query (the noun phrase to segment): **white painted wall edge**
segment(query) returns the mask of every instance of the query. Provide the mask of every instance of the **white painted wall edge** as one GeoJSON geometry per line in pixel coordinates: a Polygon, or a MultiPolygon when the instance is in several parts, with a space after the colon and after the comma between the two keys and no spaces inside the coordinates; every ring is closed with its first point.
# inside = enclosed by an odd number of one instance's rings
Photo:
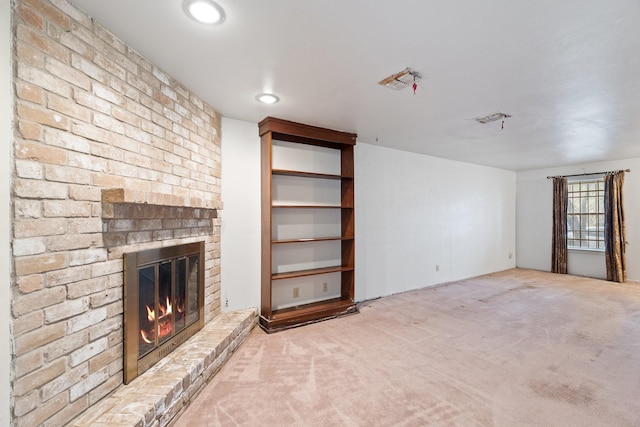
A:
{"type": "Polygon", "coordinates": [[[9,426],[11,422],[11,351],[12,347],[11,334],[11,312],[10,308],[11,290],[11,268],[10,253],[11,231],[11,215],[10,194],[12,163],[12,124],[13,120],[12,67],[12,57],[11,4],[10,0],[1,0],[0,8],[0,99],[4,100],[0,105],[0,145],[2,149],[0,156],[5,165],[0,168],[0,190],[0,243],[0,271],[4,272],[4,284],[0,285],[0,313],[5,313],[0,323],[0,351],[0,426],[9,426]]]}
{"type": "Polygon", "coordinates": [[[224,208],[221,213],[221,308],[223,312],[246,308],[259,307],[260,301],[261,230],[260,143],[257,124],[233,119],[222,118],[222,180],[221,189],[224,208]]]}

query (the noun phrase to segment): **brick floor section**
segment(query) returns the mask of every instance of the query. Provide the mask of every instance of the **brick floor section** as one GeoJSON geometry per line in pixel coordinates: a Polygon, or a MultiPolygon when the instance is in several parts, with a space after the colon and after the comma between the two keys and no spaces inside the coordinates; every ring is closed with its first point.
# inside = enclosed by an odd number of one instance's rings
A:
{"type": "Polygon", "coordinates": [[[96,404],[74,421],[70,426],[79,427],[119,427],[123,426],[148,427],[163,427],[169,425],[176,420],[176,416],[184,410],[201,390],[206,383],[215,375],[230,356],[244,341],[257,322],[257,309],[247,309],[222,314],[208,324],[199,332],[157,364],[127,385],[122,385],[112,394],[96,404]]]}

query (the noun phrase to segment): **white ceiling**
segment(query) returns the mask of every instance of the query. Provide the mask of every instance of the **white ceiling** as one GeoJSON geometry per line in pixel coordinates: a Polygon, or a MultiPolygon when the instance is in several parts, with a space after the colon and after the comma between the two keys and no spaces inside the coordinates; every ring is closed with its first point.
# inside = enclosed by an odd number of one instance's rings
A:
{"type": "Polygon", "coordinates": [[[358,141],[446,158],[514,170],[523,170],[640,156],[640,0],[483,0],[398,0],[385,2],[377,0],[218,0],[228,14],[223,26],[212,27],[195,23],[183,14],[180,0],[71,0],[100,23],[197,94],[226,117],[256,122],[271,116],[357,133],[358,141]],[[378,81],[409,66],[424,75],[415,95],[410,87],[398,92],[378,85],[378,81]],[[498,112],[512,114],[502,130],[500,121],[482,126],[471,119],[498,112]],[[256,103],[255,94],[272,90],[282,101],[269,107],[256,103]]]}

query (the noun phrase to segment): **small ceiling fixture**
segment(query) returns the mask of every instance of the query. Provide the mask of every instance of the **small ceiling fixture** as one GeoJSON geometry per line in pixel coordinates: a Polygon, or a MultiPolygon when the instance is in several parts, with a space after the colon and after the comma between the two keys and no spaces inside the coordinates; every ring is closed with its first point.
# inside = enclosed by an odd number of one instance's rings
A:
{"type": "Polygon", "coordinates": [[[499,120],[503,120],[511,117],[511,115],[505,113],[499,112],[487,116],[474,118],[478,123],[484,124],[497,121],[499,120]]]}
{"type": "Polygon", "coordinates": [[[416,83],[423,78],[420,73],[408,67],[403,70],[385,78],[378,82],[379,85],[395,90],[401,90],[411,85],[414,89],[414,93],[417,87],[416,83]]]}
{"type": "Polygon", "coordinates": [[[183,0],[183,10],[189,17],[203,24],[214,25],[221,24],[225,19],[225,13],[221,6],[212,0],[183,0]]]}

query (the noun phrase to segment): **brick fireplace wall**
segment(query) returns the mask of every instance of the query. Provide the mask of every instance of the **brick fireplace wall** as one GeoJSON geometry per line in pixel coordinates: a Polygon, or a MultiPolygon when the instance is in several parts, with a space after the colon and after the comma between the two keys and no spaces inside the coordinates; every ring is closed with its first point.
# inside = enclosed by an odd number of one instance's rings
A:
{"type": "Polygon", "coordinates": [[[65,0],[17,0],[13,11],[15,116],[12,197],[13,221],[12,257],[14,270],[12,289],[12,415],[15,426],[64,425],[122,384],[123,354],[123,253],[201,240],[205,240],[205,322],[220,314],[220,118],[217,112],[178,82],[65,0]]]}

